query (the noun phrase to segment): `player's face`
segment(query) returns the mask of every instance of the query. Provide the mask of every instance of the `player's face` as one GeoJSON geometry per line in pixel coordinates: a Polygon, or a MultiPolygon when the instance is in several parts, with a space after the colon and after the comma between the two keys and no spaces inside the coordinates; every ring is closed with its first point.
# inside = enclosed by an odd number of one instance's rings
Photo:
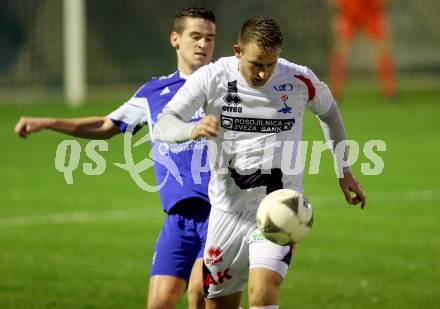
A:
{"type": "Polygon", "coordinates": [[[209,63],[211,60],[213,55],[215,39],[215,31],[216,29],[215,24],[210,21],[200,18],[185,18],[185,27],[182,33],[173,32],[171,35],[171,44],[176,48],[178,60],[178,67],[181,72],[185,74],[190,74],[202,66],[209,63]]]}
{"type": "Polygon", "coordinates": [[[258,46],[256,43],[251,42],[243,46],[234,45],[234,50],[236,57],[239,58],[239,71],[249,84],[255,87],[260,87],[264,85],[274,72],[281,50],[281,47],[269,53],[264,49],[258,46]]]}

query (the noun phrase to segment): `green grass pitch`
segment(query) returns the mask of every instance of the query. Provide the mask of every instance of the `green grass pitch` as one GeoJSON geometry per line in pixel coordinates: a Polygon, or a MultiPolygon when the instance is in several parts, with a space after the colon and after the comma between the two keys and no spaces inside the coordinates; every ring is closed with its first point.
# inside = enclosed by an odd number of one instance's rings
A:
{"type": "MultiPolygon", "coordinates": [[[[73,173],[74,183],[67,186],[62,174],[54,168],[55,149],[61,141],[70,137],[46,131],[22,140],[13,134],[13,126],[21,114],[63,116],[68,117],[105,114],[117,107],[118,103],[102,104],[92,101],[79,110],[69,110],[61,104],[49,103],[22,105],[5,104],[0,106],[1,141],[0,164],[0,308],[144,308],[149,267],[156,238],[164,217],[159,204],[158,194],[145,192],[135,185],[129,174],[112,163],[124,162],[122,135],[109,141],[109,151],[102,153],[107,163],[105,173],[99,176],[85,176],[81,165],[90,161],[84,151],[87,140],[80,140],[82,150],[78,169],[73,173]]],[[[438,308],[440,304],[440,163],[440,91],[406,91],[394,102],[387,102],[372,94],[352,94],[347,96],[341,105],[349,136],[362,144],[371,139],[380,139],[386,141],[387,151],[381,154],[385,163],[383,174],[376,176],[360,175],[360,163],[369,162],[362,153],[354,169],[367,194],[368,202],[365,210],[346,205],[338,186],[328,153],[324,157],[319,175],[305,175],[305,191],[314,206],[315,220],[313,231],[297,248],[293,263],[282,289],[280,308],[438,308]]],[[[322,140],[321,128],[308,111],[304,131],[304,140],[322,140]]],[[[140,161],[149,148],[145,144],[134,149],[135,157],[140,161]]],[[[143,176],[151,185],[155,181],[150,169],[143,176]]],[[[186,309],[186,299],[177,307],[186,309]]],[[[144,128],[139,135],[146,133],[144,128]]]]}

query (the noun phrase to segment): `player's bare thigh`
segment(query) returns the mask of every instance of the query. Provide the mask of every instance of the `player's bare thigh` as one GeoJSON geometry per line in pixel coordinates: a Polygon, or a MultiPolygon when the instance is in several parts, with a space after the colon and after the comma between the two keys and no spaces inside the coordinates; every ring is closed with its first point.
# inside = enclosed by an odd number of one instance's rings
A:
{"type": "MultiPolygon", "coordinates": [[[[147,309],[166,308],[175,308],[175,307],[181,298],[186,288],[186,281],[178,277],[163,275],[153,275],[150,279],[147,309]]],[[[198,258],[195,262],[193,267],[188,285],[188,305],[189,309],[203,309],[205,305],[203,297],[202,272],[203,258],[198,258]]]]}
{"type": "Polygon", "coordinates": [[[184,279],[173,276],[163,275],[155,275],[150,278],[148,297],[147,308],[150,309],[170,309],[174,308],[182,296],[186,288],[186,282],[184,279]]]}
{"type": "Polygon", "coordinates": [[[249,306],[263,306],[274,305],[278,304],[279,298],[279,293],[281,285],[283,281],[283,277],[277,272],[269,269],[263,268],[252,268],[249,272],[248,294],[249,300],[249,306]]]}

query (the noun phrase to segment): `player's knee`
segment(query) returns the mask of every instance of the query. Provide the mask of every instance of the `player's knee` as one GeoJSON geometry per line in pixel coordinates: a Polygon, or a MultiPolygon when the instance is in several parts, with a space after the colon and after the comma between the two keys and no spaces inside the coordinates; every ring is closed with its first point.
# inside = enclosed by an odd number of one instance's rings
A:
{"type": "Polygon", "coordinates": [[[273,305],[278,303],[279,287],[270,286],[269,284],[256,284],[258,285],[249,286],[249,301],[252,306],[260,307],[264,306],[273,305]]]}
{"type": "Polygon", "coordinates": [[[160,302],[156,303],[148,304],[147,309],[174,309],[176,305],[177,304],[169,301],[163,301],[165,302],[160,302]]]}
{"type": "Polygon", "coordinates": [[[189,284],[187,293],[190,295],[195,296],[197,296],[203,299],[203,288],[202,283],[198,284],[199,283],[195,284],[189,284]]]}
{"type": "Polygon", "coordinates": [[[188,304],[190,309],[201,309],[205,308],[205,304],[203,296],[203,288],[201,282],[199,283],[201,284],[191,283],[191,280],[188,289],[187,293],[188,295],[188,304]]]}
{"type": "Polygon", "coordinates": [[[180,297],[180,294],[175,293],[169,293],[166,295],[157,296],[153,298],[148,300],[148,302],[147,309],[174,309],[180,297]]]}
{"type": "Polygon", "coordinates": [[[282,277],[276,272],[263,269],[258,269],[260,270],[255,270],[251,273],[248,287],[249,291],[249,301],[251,306],[261,307],[278,304],[279,295],[279,291],[282,283],[282,277]]]}

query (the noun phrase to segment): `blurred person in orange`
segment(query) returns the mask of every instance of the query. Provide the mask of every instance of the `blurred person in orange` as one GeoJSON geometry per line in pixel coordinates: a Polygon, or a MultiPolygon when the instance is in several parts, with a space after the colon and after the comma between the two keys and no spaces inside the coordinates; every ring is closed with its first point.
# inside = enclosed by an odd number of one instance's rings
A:
{"type": "Polygon", "coordinates": [[[343,93],[346,75],[347,63],[354,39],[362,30],[373,43],[376,51],[376,57],[377,67],[382,93],[386,98],[392,98],[395,94],[395,72],[393,56],[391,49],[389,25],[388,24],[388,18],[386,10],[390,0],[328,0],[330,4],[336,11],[334,22],[334,36],[333,49],[330,59],[329,78],[330,85],[335,97],[339,98],[343,93]]]}

